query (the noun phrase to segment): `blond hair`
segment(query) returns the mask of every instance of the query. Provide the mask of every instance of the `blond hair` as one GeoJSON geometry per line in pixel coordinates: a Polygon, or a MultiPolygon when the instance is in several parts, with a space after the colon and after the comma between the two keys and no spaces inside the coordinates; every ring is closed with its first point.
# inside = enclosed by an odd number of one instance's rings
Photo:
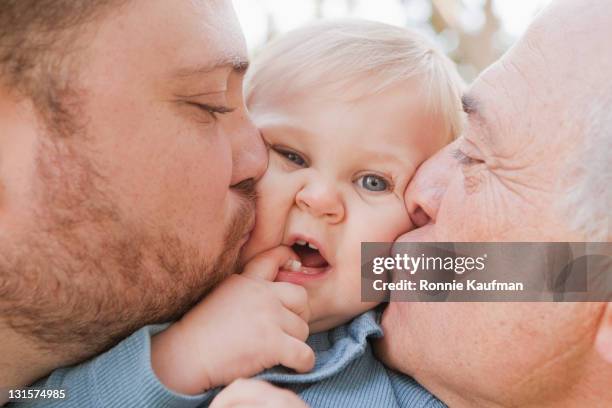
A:
{"type": "Polygon", "coordinates": [[[255,57],[246,78],[245,97],[249,107],[256,103],[256,96],[263,90],[278,94],[309,93],[315,90],[345,100],[352,100],[380,92],[413,78],[419,78],[422,90],[426,95],[424,102],[442,120],[450,139],[461,133],[463,121],[461,99],[464,83],[458,74],[454,63],[429,40],[412,30],[372,21],[349,19],[345,20],[324,20],[293,31],[272,42],[255,57]]]}

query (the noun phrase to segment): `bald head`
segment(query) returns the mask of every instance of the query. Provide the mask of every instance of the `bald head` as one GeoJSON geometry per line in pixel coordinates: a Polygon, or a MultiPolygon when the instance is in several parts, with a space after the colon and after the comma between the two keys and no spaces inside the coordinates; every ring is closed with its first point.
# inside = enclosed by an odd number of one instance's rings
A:
{"type": "MultiPolygon", "coordinates": [[[[540,63],[548,61],[555,64],[550,66],[551,72],[557,72],[563,74],[568,83],[578,86],[589,85],[588,91],[599,89],[597,81],[608,80],[612,62],[612,52],[609,46],[609,39],[612,35],[612,8],[608,0],[558,0],[552,2],[550,6],[542,11],[530,26],[523,40],[519,41],[516,48],[527,48],[540,54],[544,58],[540,63]],[[588,72],[588,77],[576,72],[588,72]]],[[[539,63],[534,59],[533,63],[539,63]]]]}
{"type": "MultiPolygon", "coordinates": [[[[556,111],[550,111],[551,115],[563,113],[556,122],[565,132],[560,131],[560,137],[567,139],[566,146],[573,146],[573,157],[568,158],[566,172],[561,172],[557,186],[567,198],[560,201],[558,208],[568,221],[570,228],[583,234],[590,241],[612,241],[612,191],[609,187],[612,182],[612,110],[612,83],[609,78],[612,71],[612,52],[608,42],[612,35],[612,4],[606,0],[589,0],[583,1],[561,0],[554,3],[542,13],[529,29],[524,41],[518,44],[516,51],[523,62],[533,64],[527,71],[537,74],[539,87],[531,92],[542,98],[547,95],[550,103],[558,105],[556,111]],[[542,58],[528,58],[530,53],[539,54],[542,58]]],[[[550,120],[555,123],[554,116],[550,120]]]]}
{"type": "MultiPolygon", "coordinates": [[[[564,227],[572,231],[576,240],[605,241],[612,239],[610,227],[612,216],[612,193],[608,187],[612,181],[612,116],[609,111],[612,104],[612,50],[609,46],[609,40],[612,36],[612,4],[605,0],[556,0],[538,15],[525,34],[514,47],[480,76],[466,95],[474,125],[474,136],[490,143],[491,152],[495,157],[489,159],[502,169],[520,167],[511,177],[533,188],[544,190],[555,206],[549,209],[564,227]],[[525,180],[521,180],[519,172],[524,172],[525,180]]],[[[546,234],[551,241],[558,238],[546,234]]]]}

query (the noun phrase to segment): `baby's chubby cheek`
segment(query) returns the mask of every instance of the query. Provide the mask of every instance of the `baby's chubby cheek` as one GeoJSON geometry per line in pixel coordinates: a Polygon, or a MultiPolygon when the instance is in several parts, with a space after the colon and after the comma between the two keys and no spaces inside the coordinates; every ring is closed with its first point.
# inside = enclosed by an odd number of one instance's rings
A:
{"type": "Polygon", "coordinates": [[[255,226],[248,241],[242,250],[241,261],[246,262],[258,254],[265,251],[281,245],[284,237],[289,212],[294,204],[297,191],[297,182],[281,172],[276,168],[277,164],[271,158],[270,163],[266,172],[256,185],[256,219],[255,226]]]}
{"type": "MultiPolygon", "coordinates": [[[[377,219],[378,222],[355,222],[345,233],[342,242],[337,249],[338,262],[337,267],[338,279],[333,282],[337,285],[337,292],[343,294],[345,310],[350,313],[358,314],[374,307],[377,303],[361,302],[361,288],[362,282],[361,267],[362,261],[361,256],[362,242],[392,242],[402,234],[411,230],[413,226],[402,204],[394,206],[390,206],[387,210],[386,214],[377,219]]],[[[369,284],[365,280],[362,284],[369,284]]]]}

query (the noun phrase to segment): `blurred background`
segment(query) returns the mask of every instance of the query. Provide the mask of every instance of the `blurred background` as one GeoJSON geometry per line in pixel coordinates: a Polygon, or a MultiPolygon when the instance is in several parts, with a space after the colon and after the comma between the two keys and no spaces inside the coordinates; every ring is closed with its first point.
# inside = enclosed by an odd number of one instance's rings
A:
{"type": "Polygon", "coordinates": [[[269,41],[287,31],[317,19],[327,18],[355,17],[415,28],[435,39],[448,54],[458,64],[460,73],[468,81],[473,80],[479,72],[501,56],[524,31],[537,12],[552,0],[233,0],[235,8],[244,31],[251,54],[255,53],[269,41]]]}

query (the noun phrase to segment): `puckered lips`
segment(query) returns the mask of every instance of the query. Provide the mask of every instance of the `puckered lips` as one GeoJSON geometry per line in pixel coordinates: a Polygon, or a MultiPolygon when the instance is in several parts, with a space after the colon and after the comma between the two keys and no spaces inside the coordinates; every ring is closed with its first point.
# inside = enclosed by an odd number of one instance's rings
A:
{"type": "Polygon", "coordinates": [[[326,255],[325,250],[320,243],[313,238],[303,235],[297,234],[291,236],[287,243],[299,258],[301,265],[297,268],[293,269],[281,268],[277,276],[276,281],[283,281],[302,285],[310,281],[323,278],[331,268],[326,255]]]}

